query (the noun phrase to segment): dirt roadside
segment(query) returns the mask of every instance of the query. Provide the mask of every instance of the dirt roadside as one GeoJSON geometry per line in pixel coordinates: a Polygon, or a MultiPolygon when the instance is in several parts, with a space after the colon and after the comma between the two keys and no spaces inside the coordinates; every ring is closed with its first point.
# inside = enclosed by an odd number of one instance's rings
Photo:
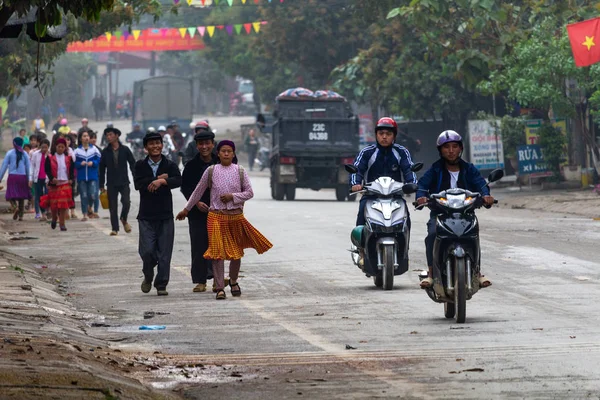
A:
{"type": "MultiPolygon", "coordinates": [[[[40,398],[63,399],[176,399],[175,394],[149,389],[131,376],[152,368],[144,359],[111,347],[108,342],[95,339],[86,334],[86,323],[97,316],[77,312],[61,292],[61,281],[38,272],[45,266],[0,250],[0,399],[19,399],[40,398]]],[[[0,221],[5,234],[0,239],[0,246],[15,240],[23,240],[23,236],[16,232],[7,231],[5,221],[0,221]]]]}
{"type": "Polygon", "coordinates": [[[558,191],[514,192],[509,191],[506,189],[501,189],[493,194],[499,199],[499,205],[506,208],[535,210],[576,215],[591,218],[600,218],[600,196],[590,189],[582,190],[558,191]]]}

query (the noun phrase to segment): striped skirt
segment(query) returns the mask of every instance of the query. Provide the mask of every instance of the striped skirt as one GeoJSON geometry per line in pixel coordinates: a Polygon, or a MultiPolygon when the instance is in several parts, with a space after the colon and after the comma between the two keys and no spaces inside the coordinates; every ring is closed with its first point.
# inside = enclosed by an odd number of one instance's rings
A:
{"type": "Polygon", "coordinates": [[[204,259],[221,260],[236,260],[241,259],[244,255],[244,249],[251,248],[255,249],[257,253],[262,254],[270,249],[272,245],[263,235],[246,220],[243,214],[231,215],[209,212],[208,216],[207,225],[209,240],[209,246],[207,250],[204,254],[204,259]]]}
{"type": "Polygon", "coordinates": [[[74,206],[74,202],[72,198],[72,188],[70,184],[66,183],[61,185],[48,185],[48,191],[49,205],[51,210],[69,209],[74,206]]]}

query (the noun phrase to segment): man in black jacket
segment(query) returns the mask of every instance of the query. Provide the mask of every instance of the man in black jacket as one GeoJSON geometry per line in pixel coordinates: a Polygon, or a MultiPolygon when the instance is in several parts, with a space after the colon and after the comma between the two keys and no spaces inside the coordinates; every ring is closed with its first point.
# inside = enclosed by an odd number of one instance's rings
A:
{"type": "MultiPolygon", "coordinates": [[[[192,261],[191,268],[191,274],[193,282],[196,285],[193,290],[195,292],[204,292],[206,289],[206,282],[210,274],[212,264],[210,260],[206,260],[203,256],[208,247],[207,219],[210,202],[210,190],[207,190],[196,207],[189,212],[188,217],[192,261]]],[[[187,200],[191,196],[202,176],[209,166],[213,165],[218,163],[218,158],[213,152],[215,135],[209,130],[202,130],[198,129],[194,137],[194,141],[198,151],[197,155],[185,164],[182,179],[181,191],[187,200]]]]}
{"type": "Polygon", "coordinates": [[[101,158],[99,168],[99,183],[100,191],[104,192],[105,181],[107,187],[112,230],[110,234],[112,237],[118,235],[119,228],[118,199],[119,193],[121,196],[122,210],[120,215],[120,219],[126,233],[131,233],[131,227],[127,220],[131,204],[130,199],[130,183],[127,167],[128,163],[134,177],[135,160],[130,149],[122,144],[119,140],[121,134],[120,130],[113,127],[109,127],[104,130],[104,135],[109,143],[104,149],[101,154],[101,158]]]}
{"type": "Polygon", "coordinates": [[[140,206],[138,215],[139,231],[139,253],[143,263],[144,279],[141,286],[142,292],[147,293],[151,290],[152,283],[154,276],[154,267],[157,266],[157,273],[154,283],[158,295],[168,295],[166,288],[169,281],[170,269],[174,240],[173,204],[171,190],[181,186],[182,179],[177,165],[161,154],[163,145],[162,136],[158,133],[149,133],[144,138],[144,146],[148,153],[146,158],[138,161],[135,165],[134,179],[135,189],[140,192],[140,206]]]}

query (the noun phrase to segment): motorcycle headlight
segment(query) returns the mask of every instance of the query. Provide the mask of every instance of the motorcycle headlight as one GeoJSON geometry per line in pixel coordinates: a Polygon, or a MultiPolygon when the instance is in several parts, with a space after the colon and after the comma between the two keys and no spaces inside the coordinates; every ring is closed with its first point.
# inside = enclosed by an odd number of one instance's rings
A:
{"type": "Polygon", "coordinates": [[[466,195],[462,194],[463,195],[449,196],[447,197],[445,205],[450,208],[455,209],[460,209],[464,207],[465,207],[466,195]]]}

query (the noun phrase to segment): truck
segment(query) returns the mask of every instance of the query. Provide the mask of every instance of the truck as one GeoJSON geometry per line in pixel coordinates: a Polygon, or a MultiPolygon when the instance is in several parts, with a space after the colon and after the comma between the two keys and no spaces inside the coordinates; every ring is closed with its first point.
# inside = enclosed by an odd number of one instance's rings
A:
{"type": "Polygon", "coordinates": [[[354,200],[356,196],[349,196],[348,174],[344,169],[344,165],[353,163],[359,147],[359,120],[344,97],[330,91],[321,91],[313,92],[300,88],[301,90],[289,89],[277,97],[271,136],[272,144],[270,158],[270,178],[272,198],[279,201],[286,199],[294,201],[297,188],[308,188],[316,191],[326,188],[333,188],[337,201],[354,200]]]}
{"type": "Polygon", "coordinates": [[[172,76],[160,76],[134,82],[134,86],[132,103],[132,124],[139,123],[144,132],[150,127],[157,128],[162,125],[166,126],[176,121],[179,126],[187,129],[193,118],[193,83],[191,79],[172,76]]]}

